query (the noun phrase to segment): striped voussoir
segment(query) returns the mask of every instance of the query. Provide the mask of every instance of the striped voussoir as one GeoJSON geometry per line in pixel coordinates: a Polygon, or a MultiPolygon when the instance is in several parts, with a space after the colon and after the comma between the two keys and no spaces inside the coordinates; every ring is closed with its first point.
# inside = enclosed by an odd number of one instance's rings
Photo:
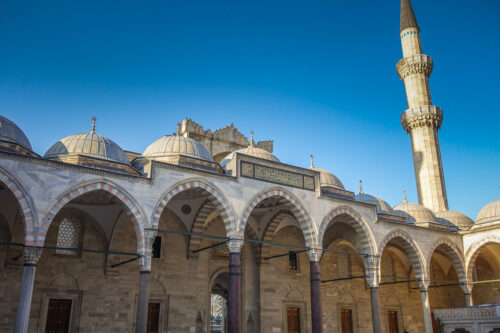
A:
{"type": "MultiPolygon", "coordinates": [[[[207,218],[217,207],[211,203],[210,199],[204,202],[196,215],[191,231],[193,233],[198,233],[200,234],[204,232],[204,228],[207,218]]],[[[202,237],[191,235],[189,247],[189,253],[198,249],[199,249],[202,237]]]]}
{"type": "Polygon", "coordinates": [[[22,220],[24,224],[25,240],[25,245],[34,245],[36,240],[35,237],[35,220],[36,216],[34,207],[32,205],[32,200],[29,199],[29,195],[24,189],[19,182],[9,175],[1,170],[0,171],[0,181],[13,195],[16,199],[21,212],[22,220]]]}
{"type": "Polygon", "coordinates": [[[500,237],[496,236],[486,236],[473,244],[467,252],[467,258],[466,256],[465,266],[467,270],[467,276],[469,281],[473,281],[473,271],[475,262],[480,253],[481,247],[489,243],[493,243],[500,244],[500,237]]]}
{"type": "Polygon", "coordinates": [[[139,210],[131,198],[116,186],[103,181],[98,181],[98,182],[82,185],[67,192],[66,194],[62,195],[52,207],[44,216],[40,227],[37,234],[37,242],[39,245],[43,245],[47,232],[54,218],[61,209],[69,202],[78,197],[88,193],[101,190],[109,193],[122,202],[126,213],[133,224],[137,239],[138,254],[145,254],[145,241],[144,230],[147,226],[146,222],[139,210]]]}
{"type": "Polygon", "coordinates": [[[445,237],[442,237],[435,241],[431,248],[427,258],[427,271],[430,272],[431,270],[431,260],[432,256],[437,249],[438,248],[443,248],[446,254],[451,261],[456,272],[458,276],[458,279],[460,282],[467,283],[467,279],[465,270],[464,265],[464,261],[463,257],[460,252],[456,247],[453,241],[445,237]]]}
{"type": "Polygon", "coordinates": [[[245,209],[242,215],[241,224],[238,229],[239,238],[243,238],[244,234],[245,226],[251,213],[256,206],[264,200],[273,197],[280,197],[286,200],[285,208],[290,211],[299,223],[303,232],[306,245],[311,248],[316,247],[317,241],[317,231],[310,217],[299,200],[294,198],[292,195],[281,189],[269,189],[257,195],[245,209]]]}
{"type": "MultiPolygon", "coordinates": [[[[274,216],[268,224],[264,232],[263,241],[272,242],[274,237],[274,234],[277,228],[284,219],[288,217],[293,216],[289,211],[280,211],[274,216]]],[[[263,244],[261,249],[262,255],[261,253],[262,258],[270,257],[272,245],[263,244]]]]}
{"type": "Polygon", "coordinates": [[[211,203],[219,212],[224,224],[228,236],[234,235],[237,227],[235,215],[231,207],[225,198],[216,187],[201,180],[192,180],[175,185],[161,198],[154,211],[152,221],[152,228],[158,228],[159,221],[162,213],[169,201],[179,193],[192,189],[200,189],[204,194],[208,195],[208,199],[211,203]]]}
{"type": "Polygon", "coordinates": [[[355,230],[357,235],[361,238],[361,244],[362,248],[358,250],[369,255],[373,255],[377,253],[375,241],[370,229],[359,214],[347,206],[342,206],[334,209],[324,218],[320,227],[318,239],[320,245],[327,246],[322,244],[326,230],[333,224],[337,222],[341,222],[350,225],[355,230]]]}
{"type": "MultiPolygon", "coordinates": [[[[399,246],[403,248],[411,263],[415,273],[415,277],[419,279],[418,283],[421,288],[427,288],[429,283],[427,277],[427,273],[425,269],[424,258],[420,249],[412,238],[412,237],[402,230],[396,229],[388,233],[382,242],[379,246],[379,253],[380,259],[387,245],[391,242],[398,244],[399,246]]],[[[379,265],[378,272],[382,271],[381,270],[380,265],[383,260],[379,260],[379,265]]]]}

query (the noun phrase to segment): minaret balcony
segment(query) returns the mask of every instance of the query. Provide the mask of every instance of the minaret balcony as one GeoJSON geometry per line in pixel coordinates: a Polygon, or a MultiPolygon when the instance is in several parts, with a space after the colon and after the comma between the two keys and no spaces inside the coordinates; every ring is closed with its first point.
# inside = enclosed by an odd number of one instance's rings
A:
{"type": "Polygon", "coordinates": [[[399,77],[403,82],[408,76],[418,74],[425,74],[428,78],[431,74],[433,69],[433,62],[431,57],[423,54],[415,55],[401,59],[397,64],[397,70],[399,77]]]}
{"type": "Polygon", "coordinates": [[[428,127],[434,127],[438,129],[440,128],[443,118],[443,114],[442,109],[438,107],[433,105],[427,105],[425,106],[421,106],[415,107],[408,109],[402,113],[401,118],[401,123],[406,132],[409,133],[412,128],[421,127],[425,126],[428,127]]]}

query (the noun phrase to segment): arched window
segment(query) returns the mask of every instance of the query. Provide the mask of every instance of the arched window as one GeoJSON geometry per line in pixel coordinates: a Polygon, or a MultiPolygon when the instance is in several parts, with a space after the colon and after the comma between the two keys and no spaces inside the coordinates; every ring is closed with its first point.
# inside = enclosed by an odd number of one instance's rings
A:
{"type": "Polygon", "coordinates": [[[352,275],[352,271],[350,254],[342,253],[338,253],[337,258],[338,270],[338,274],[339,278],[350,278],[352,275]]]}
{"type": "MultiPolygon", "coordinates": [[[[82,230],[81,225],[78,219],[74,217],[65,217],[61,222],[59,226],[57,238],[57,248],[81,248],[81,232],[82,230]]],[[[79,254],[79,251],[71,250],[56,249],[56,254],[65,255],[70,255],[75,256],[79,254]]]]}

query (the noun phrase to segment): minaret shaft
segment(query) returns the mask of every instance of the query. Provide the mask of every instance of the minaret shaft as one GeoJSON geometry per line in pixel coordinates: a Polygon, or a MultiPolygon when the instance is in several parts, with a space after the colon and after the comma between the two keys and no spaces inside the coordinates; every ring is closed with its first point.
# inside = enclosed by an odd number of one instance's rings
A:
{"type": "Polygon", "coordinates": [[[398,74],[405,85],[408,108],[401,116],[401,120],[403,127],[411,137],[415,173],[419,203],[436,212],[448,209],[447,197],[441,156],[438,137],[438,133],[442,120],[442,112],[440,108],[432,105],[429,80],[433,67],[432,59],[422,52],[420,32],[409,0],[402,0],[401,29],[400,34],[404,58],[399,61],[397,65],[398,74]]]}

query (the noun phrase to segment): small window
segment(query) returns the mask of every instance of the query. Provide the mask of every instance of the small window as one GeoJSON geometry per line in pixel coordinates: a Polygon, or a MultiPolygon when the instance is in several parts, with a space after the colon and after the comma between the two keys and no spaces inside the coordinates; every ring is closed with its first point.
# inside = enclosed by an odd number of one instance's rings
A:
{"type": "Polygon", "coordinates": [[[388,255],[387,255],[382,258],[382,278],[393,280],[393,281],[396,280],[395,268],[394,261],[392,257],[388,255]]]}
{"type": "Polygon", "coordinates": [[[297,253],[293,251],[289,251],[289,254],[288,259],[289,257],[288,269],[291,271],[297,271],[298,269],[298,260],[297,253]]]}
{"type": "Polygon", "coordinates": [[[338,253],[337,261],[338,265],[338,277],[341,278],[350,278],[352,277],[352,273],[351,262],[350,254],[344,253],[338,253]]]}
{"type": "MultiPolygon", "coordinates": [[[[73,248],[73,249],[81,247],[81,225],[78,219],[73,217],[69,217],[62,220],[59,226],[57,238],[57,247],[60,248],[73,248]]],[[[79,251],[73,250],[56,249],[55,253],[62,255],[70,255],[75,256],[79,254],[79,251]]]]}
{"type": "Polygon", "coordinates": [[[156,236],[152,246],[152,258],[161,258],[161,247],[162,237],[160,236],[156,236]]]}

